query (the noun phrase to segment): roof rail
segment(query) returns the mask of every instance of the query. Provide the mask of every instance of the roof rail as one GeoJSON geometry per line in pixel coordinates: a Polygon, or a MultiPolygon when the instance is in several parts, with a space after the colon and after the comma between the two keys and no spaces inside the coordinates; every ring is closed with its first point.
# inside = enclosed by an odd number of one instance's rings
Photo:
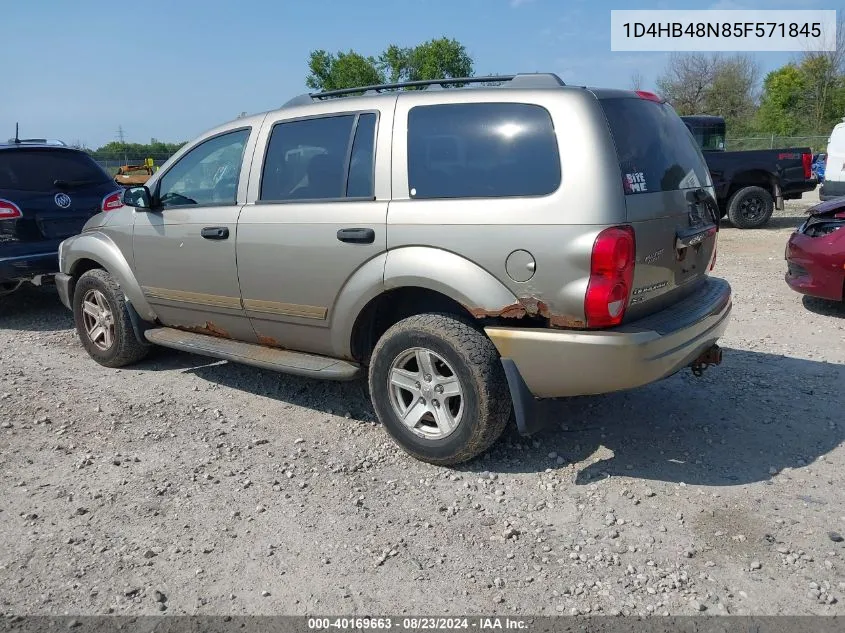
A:
{"type": "Polygon", "coordinates": [[[57,144],[63,146],[67,146],[63,141],[57,140],[48,142],[48,140],[39,138],[39,139],[32,138],[28,139],[19,139],[19,124],[16,123],[15,137],[8,140],[8,143],[17,145],[24,144],[57,144]]]}
{"type": "Polygon", "coordinates": [[[370,85],[319,92],[302,94],[288,101],[283,107],[302,105],[325,99],[361,93],[366,94],[379,94],[383,91],[415,87],[422,87],[428,89],[441,89],[447,85],[486,84],[506,84],[500,87],[515,88],[544,88],[565,86],[564,82],[555,73],[526,73],[514,75],[496,75],[476,77],[444,78],[428,80],[420,80],[370,85]]]}
{"type": "Polygon", "coordinates": [[[429,80],[419,80],[391,83],[370,85],[309,94],[312,98],[321,99],[358,93],[372,91],[379,93],[385,90],[393,90],[411,87],[427,87],[435,85],[445,86],[446,85],[487,83],[510,81],[514,79],[514,76],[487,76],[481,77],[444,78],[429,80]]]}
{"type": "Polygon", "coordinates": [[[53,145],[67,147],[66,143],[57,139],[29,138],[25,139],[13,138],[8,141],[9,144],[18,145],[30,144],[47,145],[53,145]]]}

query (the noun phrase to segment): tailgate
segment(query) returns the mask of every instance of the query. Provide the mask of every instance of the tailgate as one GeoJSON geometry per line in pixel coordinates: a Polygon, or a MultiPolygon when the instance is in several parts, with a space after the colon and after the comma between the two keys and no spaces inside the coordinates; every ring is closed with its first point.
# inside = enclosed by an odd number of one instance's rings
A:
{"type": "Polygon", "coordinates": [[[58,147],[21,147],[0,151],[0,198],[8,201],[16,207],[18,212],[0,222],[0,234],[5,242],[27,243],[60,240],[79,233],[88,219],[99,212],[103,198],[119,188],[103,169],[84,152],[58,147]]]}
{"type": "Polygon", "coordinates": [[[51,193],[37,193],[15,190],[0,190],[0,198],[12,201],[21,210],[21,217],[0,222],[0,234],[4,235],[6,241],[31,242],[45,240],[60,240],[80,233],[86,221],[99,212],[103,197],[117,187],[107,187],[104,194],[101,186],[92,190],[89,186],[88,190],[51,193]]]}
{"type": "Polygon", "coordinates": [[[629,306],[624,321],[630,321],[660,310],[690,294],[706,277],[715,253],[718,215],[712,184],[706,162],[692,135],[671,106],[651,99],[633,96],[601,99],[618,156],[621,174],[620,186],[625,197],[628,222],[635,228],[636,264],[629,306]]]}

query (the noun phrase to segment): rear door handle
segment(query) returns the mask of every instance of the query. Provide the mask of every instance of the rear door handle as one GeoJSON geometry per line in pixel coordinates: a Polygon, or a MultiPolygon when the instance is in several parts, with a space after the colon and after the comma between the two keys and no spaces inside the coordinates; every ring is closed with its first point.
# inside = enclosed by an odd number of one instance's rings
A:
{"type": "Polygon", "coordinates": [[[337,239],[342,242],[351,243],[366,244],[373,243],[375,239],[375,231],[370,228],[347,228],[338,230],[337,235],[337,239]]]}
{"type": "Polygon", "coordinates": [[[229,229],[226,227],[204,227],[201,231],[201,236],[206,239],[215,240],[226,240],[229,236],[229,229]]]}
{"type": "Polygon", "coordinates": [[[701,228],[694,228],[683,231],[676,232],[676,250],[678,251],[691,246],[696,246],[711,236],[718,232],[718,225],[711,224],[701,228]]]}

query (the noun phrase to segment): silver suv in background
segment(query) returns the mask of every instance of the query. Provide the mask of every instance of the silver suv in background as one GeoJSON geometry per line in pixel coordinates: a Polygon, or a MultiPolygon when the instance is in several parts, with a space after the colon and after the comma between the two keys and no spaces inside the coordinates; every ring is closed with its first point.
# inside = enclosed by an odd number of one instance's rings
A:
{"type": "Polygon", "coordinates": [[[708,274],[715,261],[718,217],[710,175],[694,139],[672,108],[650,93],[565,86],[556,75],[533,74],[375,86],[300,96],[279,109],[228,123],[209,131],[181,149],[145,185],[126,190],[122,208],[100,213],[61,246],[58,291],[71,310],[84,348],[100,364],[114,368],[141,360],[151,343],[303,376],[344,380],[367,374],[374,412],[394,439],[416,458],[439,464],[455,464],[480,454],[498,438],[512,415],[523,434],[536,431],[535,399],[606,393],[646,385],[691,366],[695,372],[722,360],[716,343],[727,327],[732,302],[729,284],[708,274]]]}

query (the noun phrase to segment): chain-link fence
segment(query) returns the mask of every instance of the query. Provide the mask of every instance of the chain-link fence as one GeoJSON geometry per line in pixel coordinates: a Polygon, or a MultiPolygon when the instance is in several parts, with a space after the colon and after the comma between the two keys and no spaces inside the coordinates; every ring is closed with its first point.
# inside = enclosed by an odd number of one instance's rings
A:
{"type": "Polygon", "coordinates": [[[787,136],[769,135],[763,136],[736,138],[727,138],[725,142],[727,151],[740,151],[784,148],[803,147],[810,147],[813,152],[825,152],[829,136],[818,135],[812,136],[787,136]]]}

